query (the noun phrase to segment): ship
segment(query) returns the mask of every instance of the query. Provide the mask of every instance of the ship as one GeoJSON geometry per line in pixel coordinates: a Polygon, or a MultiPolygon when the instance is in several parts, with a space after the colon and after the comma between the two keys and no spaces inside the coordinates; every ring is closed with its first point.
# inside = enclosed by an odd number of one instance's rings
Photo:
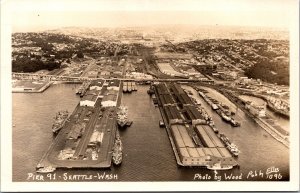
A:
{"type": "Polygon", "coordinates": [[[127,107],[123,106],[121,106],[118,108],[117,115],[117,124],[120,125],[118,126],[122,128],[126,126],[130,126],[131,124],[132,123],[128,120],[127,113],[128,115],[128,111],[127,107]]]}
{"type": "Polygon", "coordinates": [[[81,98],[85,93],[89,87],[91,83],[88,81],[85,82],[83,82],[83,83],[78,89],[76,93],[76,94],[80,95],[81,98]]]}
{"type": "Polygon", "coordinates": [[[133,91],[137,91],[137,87],[135,82],[132,82],[132,89],[133,91]]]}
{"type": "Polygon", "coordinates": [[[221,116],[224,121],[229,122],[231,121],[231,117],[227,116],[225,113],[221,112],[221,116]]]}
{"type": "Polygon", "coordinates": [[[52,126],[52,130],[54,134],[58,133],[60,130],[64,125],[67,120],[69,115],[68,111],[59,111],[56,115],[54,119],[54,124],[52,126]]]}
{"type": "Polygon", "coordinates": [[[119,135],[117,132],[115,142],[113,147],[112,156],[112,160],[115,165],[120,165],[122,162],[122,156],[123,158],[122,153],[123,148],[122,143],[119,135]]]}
{"type": "Polygon", "coordinates": [[[289,109],[280,109],[278,108],[272,103],[268,100],[267,101],[267,106],[273,111],[284,116],[289,118],[290,116],[290,114],[289,109]]]}
{"type": "Polygon", "coordinates": [[[123,82],[123,93],[126,93],[128,91],[127,88],[127,82],[123,82]]]}
{"type": "Polygon", "coordinates": [[[225,145],[228,150],[235,156],[238,156],[239,155],[239,151],[236,145],[229,140],[228,137],[227,138],[224,134],[220,134],[220,138],[225,145]]]}
{"type": "Polygon", "coordinates": [[[35,172],[40,173],[50,173],[55,171],[56,169],[57,168],[50,166],[46,166],[48,167],[42,167],[36,170],[38,171],[35,172]]]}
{"type": "Polygon", "coordinates": [[[233,119],[232,117],[230,121],[230,122],[233,127],[239,127],[241,124],[233,119]]]}
{"type": "Polygon", "coordinates": [[[132,86],[131,82],[128,82],[127,85],[127,90],[130,94],[132,91],[132,86]]]}
{"type": "Polygon", "coordinates": [[[151,95],[155,93],[154,89],[150,87],[149,91],[148,89],[147,92],[150,96],[151,95]]]}
{"type": "Polygon", "coordinates": [[[208,164],[207,169],[214,170],[228,170],[233,168],[233,166],[231,165],[223,165],[219,162],[215,163],[211,165],[209,165],[208,164]]]}

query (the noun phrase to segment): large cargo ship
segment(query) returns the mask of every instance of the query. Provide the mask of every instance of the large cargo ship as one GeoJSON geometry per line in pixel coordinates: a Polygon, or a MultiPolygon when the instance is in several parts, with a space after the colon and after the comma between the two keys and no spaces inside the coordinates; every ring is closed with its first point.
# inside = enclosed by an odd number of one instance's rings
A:
{"type": "Polygon", "coordinates": [[[56,115],[54,119],[54,124],[52,126],[52,130],[54,134],[58,133],[60,129],[64,126],[65,122],[66,122],[69,115],[68,111],[59,111],[56,115]]]}
{"type": "Polygon", "coordinates": [[[121,140],[119,135],[117,132],[116,136],[115,145],[114,143],[112,155],[112,160],[115,165],[120,165],[122,161],[122,152],[123,148],[121,140]]]}

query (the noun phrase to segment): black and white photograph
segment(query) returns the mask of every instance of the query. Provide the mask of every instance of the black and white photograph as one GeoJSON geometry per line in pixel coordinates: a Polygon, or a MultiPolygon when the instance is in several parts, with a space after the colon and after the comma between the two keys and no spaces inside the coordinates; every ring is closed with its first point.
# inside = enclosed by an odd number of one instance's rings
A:
{"type": "Polygon", "coordinates": [[[299,16],[299,2],[295,0],[169,0],[165,1],[153,0],[91,0],[85,1],[73,0],[50,1],[26,0],[8,0],[1,3],[1,191],[169,191],[255,190],[284,191],[299,190],[299,16]]]}

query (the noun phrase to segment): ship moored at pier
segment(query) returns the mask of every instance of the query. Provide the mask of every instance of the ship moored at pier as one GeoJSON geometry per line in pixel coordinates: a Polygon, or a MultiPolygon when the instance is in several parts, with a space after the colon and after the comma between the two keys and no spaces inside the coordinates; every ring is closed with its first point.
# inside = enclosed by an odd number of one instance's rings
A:
{"type": "Polygon", "coordinates": [[[67,111],[59,111],[56,115],[54,119],[54,124],[52,126],[52,130],[54,134],[56,134],[62,129],[65,124],[66,120],[67,121],[69,114],[69,112],[67,111]]]}

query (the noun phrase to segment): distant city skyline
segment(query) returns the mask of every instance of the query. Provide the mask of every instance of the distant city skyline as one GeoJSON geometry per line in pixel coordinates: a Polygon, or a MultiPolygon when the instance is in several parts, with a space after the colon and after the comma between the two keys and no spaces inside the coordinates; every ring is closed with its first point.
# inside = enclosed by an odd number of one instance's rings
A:
{"type": "Polygon", "coordinates": [[[25,1],[15,0],[9,5],[12,7],[11,22],[13,31],[31,31],[53,29],[70,26],[79,27],[134,27],[154,25],[193,25],[198,26],[207,25],[216,26],[214,25],[227,26],[250,26],[280,28],[288,29],[290,25],[290,19],[293,13],[293,6],[297,1],[291,0],[287,1],[279,0],[264,0],[260,1],[240,0],[232,0],[228,1],[214,0],[163,1],[153,0],[146,1],[128,0],[121,1],[117,0],[110,1],[106,0],[97,1],[93,0],[87,2],[75,0],[75,1],[66,0],[58,1],[45,1],[29,0],[25,1]]]}

